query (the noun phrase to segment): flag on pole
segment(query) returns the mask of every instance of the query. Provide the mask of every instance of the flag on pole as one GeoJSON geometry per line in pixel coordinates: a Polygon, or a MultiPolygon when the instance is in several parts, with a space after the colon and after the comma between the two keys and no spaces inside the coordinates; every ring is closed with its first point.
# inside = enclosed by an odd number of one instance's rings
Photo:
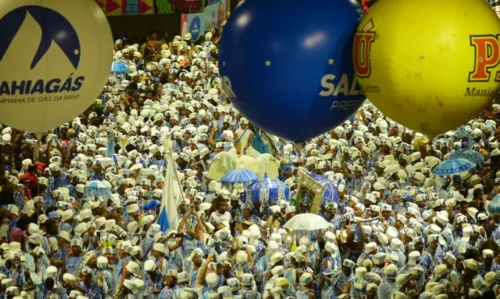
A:
{"type": "Polygon", "coordinates": [[[175,194],[174,184],[180,184],[177,177],[176,169],[176,165],[171,152],[171,146],[168,142],[164,142],[165,146],[167,164],[161,203],[160,214],[158,218],[157,223],[160,225],[161,231],[175,230],[178,226],[177,202],[175,194]]]}

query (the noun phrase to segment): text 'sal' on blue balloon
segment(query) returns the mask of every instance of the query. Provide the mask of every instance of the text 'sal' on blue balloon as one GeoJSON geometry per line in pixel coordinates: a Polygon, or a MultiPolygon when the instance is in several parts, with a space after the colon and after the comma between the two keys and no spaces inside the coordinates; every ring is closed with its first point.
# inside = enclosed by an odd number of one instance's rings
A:
{"type": "Polygon", "coordinates": [[[242,3],[233,13],[223,31],[219,53],[219,65],[225,92],[232,100],[235,107],[256,126],[269,132],[292,141],[301,142],[319,135],[339,125],[353,114],[363,102],[365,98],[354,75],[353,66],[352,40],[363,11],[357,1],[341,0],[315,0],[314,4],[306,0],[249,0],[242,3]]]}

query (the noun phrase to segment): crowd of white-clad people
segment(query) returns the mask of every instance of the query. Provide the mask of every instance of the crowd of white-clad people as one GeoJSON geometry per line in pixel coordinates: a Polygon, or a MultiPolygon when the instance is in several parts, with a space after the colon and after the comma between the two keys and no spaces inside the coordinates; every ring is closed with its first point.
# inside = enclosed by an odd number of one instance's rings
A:
{"type": "Polygon", "coordinates": [[[172,41],[159,40],[154,32],[144,44],[131,44],[127,37],[116,41],[114,61],[128,64],[129,72],[112,74],[95,104],[77,118],[38,139],[35,135],[5,126],[1,127],[0,184],[0,299],[10,299],[205,298],[350,298],[354,299],[419,298],[496,298],[500,291],[500,216],[489,212],[490,203],[500,190],[500,132],[496,120],[500,105],[495,104],[480,116],[461,128],[431,140],[386,118],[367,101],[350,120],[300,147],[262,132],[238,113],[224,94],[217,64],[218,33],[209,32],[194,43],[189,34],[174,37],[172,41]],[[291,190],[291,199],[272,202],[244,201],[240,188],[231,188],[207,176],[216,155],[224,151],[257,157],[266,151],[279,163],[279,177],[291,190]],[[332,225],[328,230],[290,231],[282,226],[301,209],[293,206],[297,199],[298,172],[303,170],[324,176],[338,188],[340,202],[326,201],[321,204],[319,214],[332,225]],[[183,196],[178,208],[178,226],[163,231],[157,221],[160,211],[167,168],[165,138],[172,140],[173,157],[183,196]],[[459,151],[466,149],[477,152],[485,160],[475,168],[458,175],[439,177],[432,173],[433,168],[459,151]],[[87,194],[89,181],[101,181],[111,192],[87,194]]]}

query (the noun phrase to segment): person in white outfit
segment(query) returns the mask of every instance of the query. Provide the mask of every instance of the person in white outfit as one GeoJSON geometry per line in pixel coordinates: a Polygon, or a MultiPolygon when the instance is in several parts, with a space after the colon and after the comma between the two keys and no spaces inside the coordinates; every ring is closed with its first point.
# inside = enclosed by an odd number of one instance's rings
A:
{"type": "Polygon", "coordinates": [[[261,154],[252,147],[252,142],[254,137],[254,133],[252,131],[249,127],[249,121],[245,118],[241,118],[240,123],[240,128],[235,131],[234,138],[234,147],[238,156],[243,155],[247,155],[256,158],[261,154]]]}

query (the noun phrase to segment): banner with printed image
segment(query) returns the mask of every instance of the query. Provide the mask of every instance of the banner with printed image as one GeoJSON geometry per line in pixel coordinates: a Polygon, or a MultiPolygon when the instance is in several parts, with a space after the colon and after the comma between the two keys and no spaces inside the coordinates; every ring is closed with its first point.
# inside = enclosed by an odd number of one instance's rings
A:
{"type": "Polygon", "coordinates": [[[111,16],[118,16],[123,15],[123,4],[124,0],[106,0],[106,15],[111,16]]]}
{"type": "Polygon", "coordinates": [[[218,28],[221,28],[224,23],[229,19],[230,13],[230,1],[232,0],[220,0],[218,11],[218,28]]]}
{"type": "Polygon", "coordinates": [[[214,3],[205,7],[204,14],[205,12],[206,29],[207,31],[213,28],[221,28],[223,23],[228,19],[227,9],[228,1],[226,0],[214,0],[214,3]]]}
{"type": "Polygon", "coordinates": [[[140,15],[153,14],[154,12],[154,0],[123,0],[123,4],[124,12],[125,15],[140,15]]]}
{"type": "Polygon", "coordinates": [[[176,9],[174,4],[169,0],[156,0],[157,12],[159,14],[170,14],[174,13],[176,9]]]}
{"type": "Polygon", "coordinates": [[[175,6],[176,10],[182,13],[186,14],[193,13],[202,12],[204,7],[205,7],[205,0],[171,0],[172,4],[175,6]]]}
{"type": "MultiPolygon", "coordinates": [[[[95,0],[97,4],[101,7],[107,16],[135,15],[147,15],[154,14],[154,4],[155,0],[95,0]]],[[[164,1],[170,4],[170,0],[156,0],[160,2],[164,1]]],[[[172,4],[169,5],[173,8],[172,4]]]]}
{"type": "Polygon", "coordinates": [[[218,15],[219,11],[218,10],[219,6],[217,2],[216,4],[209,5],[205,8],[204,12],[205,16],[206,29],[207,31],[213,28],[218,28],[218,15]]]}
{"type": "Polygon", "coordinates": [[[154,0],[142,0],[139,5],[139,14],[142,15],[146,15],[153,14],[155,13],[154,8],[154,0]]]}
{"type": "Polygon", "coordinates": [[[192,40],[197,40],[200,35],[204,35],[206,30],[206,26],[205,13],[197,13],[195,14],[182,14],[181,19],[181,28],[182,36],[189,31],[192,35],[192,40]]]}

